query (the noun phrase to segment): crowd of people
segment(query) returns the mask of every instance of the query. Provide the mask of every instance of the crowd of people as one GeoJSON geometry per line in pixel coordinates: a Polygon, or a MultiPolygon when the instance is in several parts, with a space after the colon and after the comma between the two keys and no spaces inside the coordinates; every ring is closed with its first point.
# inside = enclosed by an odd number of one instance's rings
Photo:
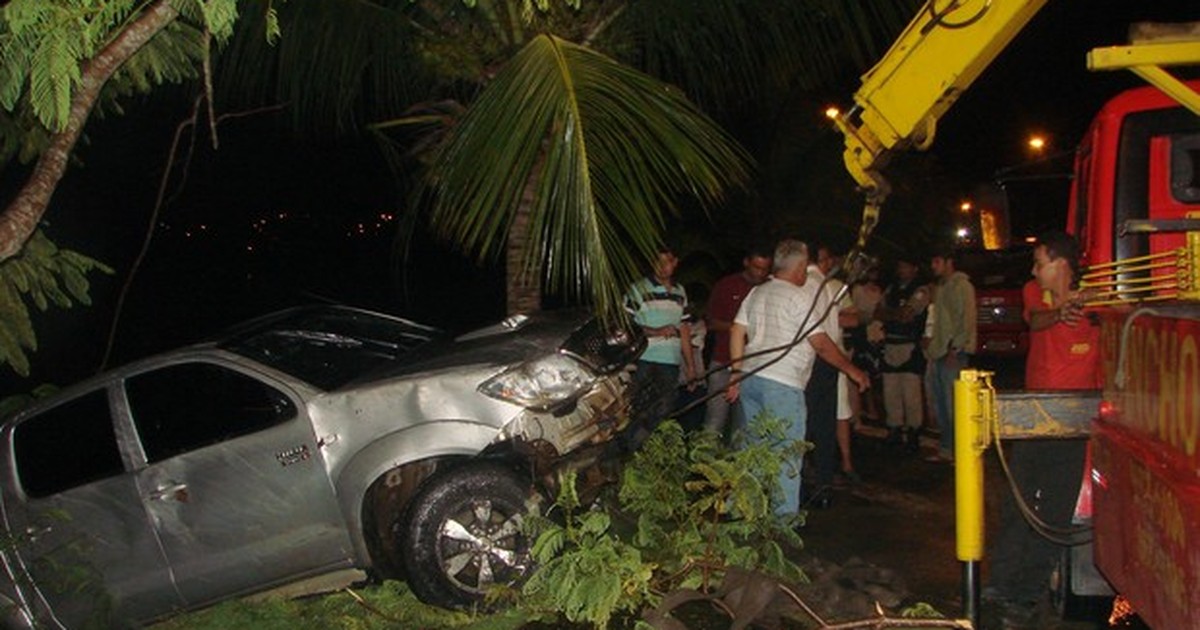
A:
{"type": "MultiPolygon", "coordinates": [[[[831,486],[858,483],[852,448],[855,425],[866,420],[887,427],[886,443],[937,464],[953,463],[953,383],[970,363],[977,347],[976,294],[970,278],[958,268],[958,252],[950,248],[934,250],[927,257],[902,252],[883,269],[873,268],[856,274],[847,286],[840,256],[829,247],[787,238],[771,248],[757,246],[745,252],[740,269],[717,280],[710,288],[693,286],[693,292],[708,296],[702,304],[690,303],[688,291],[674,279],[679,262],[675,252],[662,248],[651,273],[630,287],[626,308],[650,340],[634,375],[638,396],[635,414],[643,439],[662,418],[675,417],[688,429],[714,431],[733,441],[744,435],[748,422],[763,413],[787,422],[791,437],[813,443],[813,450],[781,475],[781,514],[832,504],[831,486]],[[921,437],[937,432],[936,447],[922,451],[921,437]]],[[[1025,316],[1032,329],[1031,367],[1027,371],[1030,388],[1062,388],[1095,373],[1094,364],[1061,355],[1089,345],[1080,341],[1095,332],[1079,324],[1077,314],[1058,305],[1054,321],[1038,305],[1053,305],[1046,296],[1071,295],[1072,257],[1078,254],[1065,234],[1049,234],[1037,251],[1025,297],[1025,316]]]]}
{"type": "MultiPolygon", "coordinates": [[[[785,422],[788,438],[811,442],[814,450],[783,467],[777,482],[783,493],[775,511],[782,515],[831,506],[834,485],[859,483],[852,452],[854,425],[865,420],[886,428],[885,444],[936,465],[954,464],[954,383],[977,351],[977,303],[972,279],[958,268],[958,251],[938,248],[925,257],[903,252],[889,261],[881,283],[878,267],[848,275],[839,256],[828,247],[785,238],[772,248],[751,248],[741,260],[741,268],[707,287],[693,286],[693,293],[707,297],[703,304],[688,303],[688,292],[673,279],[679,260],[668,248],[660,251],[653,272],[630,288],[626,307],[651,341],[634,374],[640,393],[652,402],[642,405],[635,419],[647,432],[664,417],[676,417],[687,429],[716,432],[736,445],[747,438],[747,424],[762,413],[785,422]],[[922,434],[935,429],[938,439],[922,452],[922,434]]],[[[1026,389],[1047,390],[1097,389],[1100,385],[1098,327],[1084,315],[1079,287],[1079,248],[1072,236],[1056,231],[1040,236],[1031,261],[1031,278],[1023,289],[1024,317],[1031,333],[1024,380],[1026,389]]],[[[1060,550],[1039,536],[1023,521],[1010,497],[1002,507],[1001,529],[994,539],[987,597],[1027,608],[1044,590],[1060,550]]],[[[1065,451],[1060,441],[1026,440],[1011,444],[1011,464],[1026,501],[1055,526],[1069,525],[1076,496],[1061,481],[1079,477],[1083,466],[1083,444],[1065,451]]]]}
{"type": "Polygon", "coordinates": [[[939,428],[941,447],[927,457],[932,462],[952,461],[952,383],[975,349],[974,291],[966,274],[956,271],[953,251],[939,251],[928,259],[933,278],[921,275],[922,260],[902,256],[896,263],[891,284],[881,286],[876,272],[844,282],[840,256],[829,247],[786,238],[771,248],[750,248],[741,261],[741,269],[714,282],[704,304],[690,303],[688,291],[674,278],[680,260],[668,247],[660,250],[650,273],[630,287],[625,307],[650,340],[634,374],[636,434],[642,439],[664,418],[675,417],[688,429],[714,431],[731,440],[743,439],[749,421],[763,414],[782,420],[789,428],[788,437],[813,443],[810,457],[786,467],[778,482],[784,493],[778,511],[785,514],[807,507],[829,507],[834,484],[859,482],[852,451],[854,426],[864,418],[883,421],[889,429],[889,443],[906,445],[911,452],[919,452],[919,436],[927,423],[939,428]]]}

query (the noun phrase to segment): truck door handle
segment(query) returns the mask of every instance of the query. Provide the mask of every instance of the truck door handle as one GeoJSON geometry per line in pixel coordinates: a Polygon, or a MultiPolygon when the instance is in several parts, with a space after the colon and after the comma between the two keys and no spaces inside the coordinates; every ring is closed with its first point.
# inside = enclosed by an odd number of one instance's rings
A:
{"type": "Polygon", "coordinates": [[[187,484],[175,482],[168,482],[157,486],[154,492],[147,496],[149,500],[163,501],[172,500],[185,503],[188,502],[188,489],[187,484]]]}

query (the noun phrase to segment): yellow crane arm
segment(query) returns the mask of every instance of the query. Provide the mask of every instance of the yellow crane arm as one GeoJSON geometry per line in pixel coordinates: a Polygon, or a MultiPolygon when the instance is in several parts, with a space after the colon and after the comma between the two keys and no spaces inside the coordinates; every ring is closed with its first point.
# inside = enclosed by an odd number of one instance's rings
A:
{"type": "Polygon", "coordinates": [[[868,196],[863,229],[860,235],[860,247],[877,219],[878,210],[891,190],[881,172],[891,151],[909,148],[924,149],[932,142],[937,121],[1044,4],[1047,0],[929,0],[877,65],[863,75],[861,88],[854,95],[855,104],[849,112],[830,114],[845,140],[844,160],[849,171],[868,196]]]}

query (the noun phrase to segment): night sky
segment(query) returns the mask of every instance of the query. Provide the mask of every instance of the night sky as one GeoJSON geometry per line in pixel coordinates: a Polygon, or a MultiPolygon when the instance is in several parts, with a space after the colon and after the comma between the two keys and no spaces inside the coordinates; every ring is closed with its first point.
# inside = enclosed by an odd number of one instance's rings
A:
{"type": "MultiPolygon", "coordinates": [[[[1184,22],[1200,20],[1200,4],[1194,0],[1050,0],[941,121],[932,151],[963,183],[988,181],[997,170],[1010,168],[1012,177],[1070,172],[1071,158],[1046,160],[1042,165],[1021,166],[1035,158],[1024,143],[1033,131],[1044,135],[1050,140],[1044,156],[1072,151],[1098,108],[1119,91],[1146,84],[1130,72],[1091,72],[1086,69],[1086,52],[1096,47],[1127,44],[1129,24],[1142,21],[1184,22]]],[[[1013,209],[1014,231],[1024,226],[1059,227],[1065,220],[1065,201],[1029,207],[1034,195],[1054,195],[1065,188],[1065,179],[1057,183],[1012,182],[1008,188],[1016,197],[1013,209]],[[1022,200],[1030,216],[1022,214],[1022,200]]],[[[1176,76],[1200,76],[1194,68],[1176,76]]]]}
{"type": "MultiPolygon", "coordinates": [[[[503,315],[502,277],[495,268],[478,268],[448,247],[423,236],[407,262],[396,258],[393,236],[405,189],[382,164],[369,142],[295,142],[264,118],[235,121],[222,128],[221,150],[199,149],[184,187],[160,215],[149,255],[137,275],[118,332],[114,359],[117,363],[202,338],[240,320],[283,306],[326,300],[366,306],[459,330],[503,315]]],[[[1023,142],[1033,130],[1050,138],[1048,153],[1071,150],[1100,104],[1118,91],[1141,83],[1130,73],[1088,73],[1083,56],[1091,47],[1124,43],[1129,22],[1200,20],[1200,4],[1193,0],[1052,0],[941,121],[932,154],[964,192],[989,182],[998,169],[1018,166],[1031,159],[1023,142]]],[[[28,389],[41,382],[71,383],[94,370],[102,353],[118,291],[144,238],[174,127],[187,113],[186,101],[156,98],[152,104],[130,103],[127,115],[89,124],[89,143],[77,150],[83,165],[70,169],[45,218],[52,238],[62,245],[102,259],[119,271],[115,277],[93,276],[95,307],[38,316],[35,321],[41,343],[33,379],[13,385],[11,375],[0,376],[0,389],[28,389]]],[[[1014,184],[1014,229],[1035,215],[1044,223],[1062,223],[1065,180],[1049,184],[1014,184]]],[[[1069,159],[1038,166],[1030,172],[1067,172],[1069,159]]],[[[11,169],[3,174],[5,199],[22,173],[11,169]]]]}

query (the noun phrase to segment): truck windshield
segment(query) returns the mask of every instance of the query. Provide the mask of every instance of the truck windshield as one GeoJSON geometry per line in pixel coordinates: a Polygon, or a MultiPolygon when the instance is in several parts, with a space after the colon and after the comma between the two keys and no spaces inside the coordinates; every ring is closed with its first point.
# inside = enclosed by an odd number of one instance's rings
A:
{"type": "Polygon", "coordinates": [[[324,390],[334,389],[380,367],[400,361],[415,349],[441,336],[438,330],[409,321],[354,309],[335,307],[315,307],[294,310],[235,335],[221,344],[222,348],[282,371],[324,390]]]}

